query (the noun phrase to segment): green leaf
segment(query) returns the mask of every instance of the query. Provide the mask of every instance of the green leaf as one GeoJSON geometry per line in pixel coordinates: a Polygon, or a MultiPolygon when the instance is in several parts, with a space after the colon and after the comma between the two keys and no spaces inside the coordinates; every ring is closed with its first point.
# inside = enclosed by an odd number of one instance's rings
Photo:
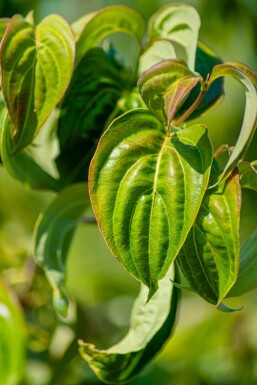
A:
{"type": "Polygon", "coordinates": [[[155,65],[141,75],[138,81],[138,86],[143,99],[147,106],[160,121],[166,124],[170,125],[172,119],[179,105],[192,88],[199,82],[201,78],[190,70],[184,61],[180,59],[171,59],[169,60],[165,60],[155,65]]]}
{"type": "Polygon", "coordinates": [[[244,161],[245,162],[240,162],[238,166],[240,177],[240,183],[242,188],[253,189],[251,190],[257,191],[257,161],[250,162],[244,161]]]}
{"type": "Polygon", "coordinates": [[[144,52],[140,55],[139,62],[139,73],[140,75],[154,65],[163,60],[168,59],[176,58],[176,54],[173,46],[171,42],[166,40],[156,40],[158,41],[153,41],[150,46],[147,47],[144,52]]]}
{"type": "Polygon", "coordinates": [[[2,120],[1,149],[1,155],[4,166],[8,173],[14,178],[26,186],[35,189],[48,189],[56,191],[60,190],[62,186],[60,182],[51,176],[39,166],[31,156],[24,151],[24,150],[18,153],[14,153],[11,133],[12,131],[12,126],[9,118],[5,110],[5,116],[3,119],[1,113],[0,118],[0,124],[2,120]]]}
{"type": "MultiPolygon", "coordinates": [[[[214,66],[222,63],[222,60],[216,55],[214,51],[209,48],[205,43],[198,41],[196,54],[195,67],[195,71],[201,75],[203,79],[207,79],[210,75],[214,66]]],[[[224,96],[223,82],[223,78],[219,78],[210,86],[201,102],[198,106],[193,112],[188,119],[194,119],[201,115],[207,111],[213,108],[217,105],[223,100],[224,96]]],[[[200,84],[192,90],[189,95],[185,102],[179,110],[177,117],[182,115],[186,111],[190,108],[197,98],[200,92],[200,84]]]]}
{"type": "Polygon", "coordinates": [[[99,47],[89,50],[76,68],[72,79],[61,106],[57,130],[60,152],[56,162],[61,178],[66,184],[81,181],[87,180],[88,169],[91,158],[95,150],[98,141],[104,129],[105,123],[115,108],[118,101],[122,94],[127,82],[123,69],[99,47]]]}
{"type": "Polygon", "coordinates": [[[92,12],[87,14],[86,14],[81,17],[71,24],[71,27],[75,36],[75,40],[78,41],[80,37],[81,34],[88,23],[96,14],[98,12],[92,12]]]}
{"type": "Polygon", "coordinates": [[[177,258],[181,270],[191,287],[201,296],[210,303],[219,304],[227,294],[235,282],[237,277],[239,264],[239,222],[241,198],[241,193],[238,175],[233,175],[223,182],[217,188],[207,191],[194,224],[177,258]]]}
{"type": "Polygon", "coordinates": [[[139,13],[129,7],[116,5],[107,7],[93,14],[88,15],[75,26],[76,33],[78,37],[76,52],[76,63],[79,63],[89,49],[97,47],[104,38],[114,33],[120,32],[128,34],[135,38],[138,43],[138,46],[141,47],[141,40],[145,31],[145,21],[139,13]],[[83,20],[85,22],[84,27],[82,31],[83,20]]]}
{"type": "Polygon", "coordinates": [[[248,238],[241,247],[240,254],[240,264],[238,277],[234,285],[230,291],[227,295],[227,297],[234,297],[242,295],[248,292],[257,288],[257,228],[248,238]]]}
{"type": "Polygon", "coordinates": [[[19,385],[24,372],[25,356],[25,327],[21,309],[16,302],[8,290],[0,282],[0,369],[0,383],[4,385],[19,385]]]}
{"type": "Polygon", "coordinates": [[[163,277],[182,246],[198,212],[208,182],[212,157],[212,149],[205,126],[197,125],[169,135],[159,121],[148,110],[138,109],[129,112],[116,119],[102,137],[90,166],[89,183],[91,199],[98,223],[112,252],[132,275],[150,288],[150,297],[157,289],[159,280],[163,277]]]}
{"type": "Polygon", "coordinates": [[[99,350],[94,345],[80,341],[80,353],[94,371],[98,378],[103,382],[109,384],[122,384],[132,380],[153,357],[161,348],[172,332],[176,317],[176,312],[178,296],[177,289],[173,287],[171,280],[174,279],[173,266],[166,276],[160,282],[160,286],[158,290],[147,304],[148,290],[143,284],[141,290],[136,300],[132,311],[129,330],[126,336],[117,344],[106,350],[99,350]]]}
{"type": "Polygon", "coordinates": [[[66,262],[69,249],[74,233],[76,227],[81,219],[82,215],[90,206],[90,201],[88,195],[86,184],[76,184],[65,189],[60,194],[44,212],[39,217],[36,224],[34,232],[34,254],[36,261],[44,270],[47,278],[53,290],[53,303],[57,312],[66,317],[68,307],[68,300],[66,296],[64,286],[65,282],[66,262]]]}
{"type": "Polygon", "coordinates": [[[75,41],[70,26],[61,16],[55,15],[51,15],[45,18],[36,28],[26,21],[22,16],[16,15],[11,19],[9,23],[1,45],[1,55],[0,62],[2,74],[2,89],[9,114],[14,128],[13,133],[13,139],[15,151],[18,152],[31,143],[38,131],[62,97],[70,81],[73,69],[75,41]]]}
{"type": "Polygon", "coordinates": [[[244,156],[248,148],[255,131],[257,120],[257,75],[248,67],[241,63],[232,62],[214,66],[208,86],[209,86],[221,77],[231,77],[240,82],[245,89],[246,97],[246,101],[244,117],[240,133],[233,152],[218,179],[217,183],[228,176],[236,165],[244,156]]]}
{"type": "Polygon", "coordinates": [[[147,35],[150,42],[155,40],[164,39],[179,44],[185,51],[187,60],[186,61],[190,69],[194,71],[195,65],[195,57],[198,37],[198,33],[200,26],[200,19],[196,10],[191,6],[184,4],[172,4],[165,6],[155,13],[151,18],[149,22],[147,35]]]}

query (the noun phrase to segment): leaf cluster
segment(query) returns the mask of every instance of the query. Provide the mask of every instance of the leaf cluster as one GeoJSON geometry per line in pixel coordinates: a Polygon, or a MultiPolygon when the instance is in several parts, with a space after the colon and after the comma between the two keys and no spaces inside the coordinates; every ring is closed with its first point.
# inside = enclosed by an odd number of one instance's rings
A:
{"type": "MultiPolygon", "coordinates": [[[[247,163],[244,158],[255,131],[257,119],[257,75],[247,66],[239,62],[224,63],[205,43],[198,41],[200,21],[197,11],[193,7],[182,4],[172,4],[162,8],[153,15],[147,25],[141,15],[129,7],[113,6],[84,16],[71,25],[59,15],[50,15],[35,26],[32,13],[24,18],[18,15],[0,21],[1,54],[0,59],[1,81],[0,108],[1,140],[1,159],[3,166],[12,177],[33,189],[55,191],[56,197],[39,217],[34,230],[34,254],[36,262],[43,270],[53,290],[53,306],[62,317],[67,317],[69,302],[65,288],[67,257],[76,227],[81,221],[97,223],[112,253],[132,276],[141,283],[141,291],[133,307],[129,331],[123,340],[106,350],[102,350],[87,342],[79,341],[81,356],[87,361],[101,381],[112,384],[130,382],[161,348],[171,333],[175,323],[179,289],[186,288],[196,293],[220,310],[231,311],[223,302],[228,297],[241,295],[257,286],[256,266],[257,261],[256,230],[240,249],[239,233],[242,187],[257,191],[256,160],[247,163]],[[214,152],[207,127],[200,123],[199,118],[220,103],[224,97],[224,80],[228,76],[241,84],[245,92],[245,112],[239,136],[233,148],[223,146],[214,152]],[[113,35],[128,36],[136,53],[136,59],[129,65],[115,47],[113,35]],[[38,155],[38,148],[45,149],[45,165],[41,164],[38,155]],[[225,166],[220,164],[220,154],[227,150],[225,166]],[[55,143],[58,149],[56,153],[48,152],[50,143],[55,143]],[[95,217],[83,216],[92,206],[95,217]],[[45,131],[47,137],[42,141],[41,136],[45,131]]],[[[7,369],[18,374],[21,367],[7,369]]],[[[23,353],[14,360],[23,361],[23,353]]],[[[7,345],[12,343],[12,332],[7,345]]]]}

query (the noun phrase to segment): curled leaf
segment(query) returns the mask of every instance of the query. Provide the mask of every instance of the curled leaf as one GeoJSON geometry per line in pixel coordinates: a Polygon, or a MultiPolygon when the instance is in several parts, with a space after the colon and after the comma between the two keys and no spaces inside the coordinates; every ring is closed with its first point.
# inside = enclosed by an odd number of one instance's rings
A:
{"type": "Polygon", "coordinates": [[[139,61],[139,73],[140,75],[144,72],[149,69],[154,65],[163,60],[176,58],[176,55],[175,50],[171,42],[166,40],[157,40],[152,42],[150,46],[148,46],[140,56],[139,61]]]}
{"type": "Polygon", "coordinates": [[[0,63],[2,74],[2,88],[6,105],[13,125],[13,139],[15,152],[18,152],[31,143],[38,131],[62,97],[69,83],[73,69],[75,42],[70,26],[60,15],[51,15],[45,18],[36,28],[27,21],[21,15],[17,15],[12,18],[8,24],[7,29],[2,41],[0,63]]]}
{"type": "Polygon", "coordinates": [[[127,113],[116,119],[102,137],[90,166],[89,181],[90,196],[98,223],[112,252],[132,275],[150,288],[150,297],[157,290],[158,282],[166,273],[170,265],[180,250],[195,219],[208,183],[212,157],[212,149],[205,126],[197,125],[167,136],[165,128],[148,110],[138,109],[127,113]]]}
{"type": "MultiPolygon", "coordinates": [[[[222,63],[222,61],[216,54],[213,50],[208,47],[204,42],[198,41],[196,53],[195,66],[195,71],[201,75],[204,80],[208,79],[211,73],[214,66],[222,63]]],[[[202,100],[195,110],[191,113],[188,119],[192,120],[196,118],[217,105],[224,99],[223,78],[219,78],[209,87],[202,100]]],[[[188,97],[178,111],[177,118],[186,112],[193,104],[198,97],[201,90],[200,84],[198,84],[190,93],[188,97]]]]}
{"type": "Polygon", "coordinates": [[[97,349],[94,345],[80,341],[80,352],[82,356],[88,363],[100,380],[107,384],[122,384],[130,381],[136,376],[161,348],[172,332],[176,318],[176,312],[178,296],[177,290],[170,281],[174,278],[173,266],[165,277],[160,282],[159,289],[147,304],[148,290],[143,284],[141,290],[134,304],[132,311],[129,330],[126,336],[120,342],[106,350],[97,349]]]}
{"type": "Polygon", "coordinates": [[[76,51],[76,63],[78,64],[89,49],[97,47],[102,40],[113,33],[122,32],[130,35],[136,39],[139,47],[141,46],[141,40],[145,31],[145,22],[141,15],[130,7],[116,5],[114,6],[110,6],[90,15],[83,20],[82,20],[75,26],[78,36],[76,51]]]}
{"type": "Polygon", "coordinates": [[[13,297],[5,287],[0,282],[0,369],[0,383],[4,385],[19,385],[24,372],[25,354],[25,326],[22,313],[20,308],[13,298],[13,297]]]}
{"type": "Polygon", "coordinates": [[[163,7],[152,16],[149,22],[147,34],[149,41],[152,41],[162,39],[177,43],[185,50],[186,56],[186,61],[189,67],[193,71],[195,68],[195,57],[198,37],[198,33],[200,26],[200,18],[195,8],[185,4],[171,4],[163,7]]]}
{"type": "Polygon", "coordinates": [[[62,186],[59,181],[54,178],[41,168],[31,156],[24,150],[18,153],[15,153],[13,147],[13,143],[11,134],[12,130],[12,125],[6,111],[4,111],[4,117],[0,116],[0,124],[2,120],[1,148],[1,157],[5,168],[10,175],[17,180],[26,186],[35,189],[49,189],[55,191],[60,190],[62,186]]]}
{"type": "Polygon", "coordinates": [[[169,60],[164,60],[150,68],[150,69],[142,74],[138,81],[138,86],[143,99],[148,107],[159,120],[165,124],[168,122],[170,123],[177,109],[184,98],[190,91],[200,80],[200,76],[191,71],[183,60],[179,59],[171,59],[169,60]]]}
{"type": "Polygon", "coordinates": [[[242,159],[248,148],[254,134],[257,123],[257,75],[248,67],[242,63],[234,62],[230,62],[214,66],[208,86],[211,86],[215,81],[221,77],[231,77],[240,82],[244,86],[246,97],[246,101],[244,117],[240,133],[233,151],[221,174],[218,179],[217,184],[229,175],[238,162],[238,161],[242,159]]]}
{"type": "Polygon", "coordinates": [[[34,253],[36,261],[44,270],[49,282],[53,289],[53,302],[57,312],[64,316],[67,314],[68,306],[68,300],[66,296],[64,286],[65,282],[66,262],[69,249],[75,229],[86,209],[90,207],[90,203],[87,191],[87,184],[76,184],[62,191],[53,202],[39,217],[34,230],[34,253]]]}
{"type": "Polygon", "coordinates": [[[239,223],[241,199],[241,193],[238,175],[235,174],[219,185],[217,189],[208,190],[202,202],[198,215],[190,232],[177,258],[180,267],[190,286],[201,296],[210,303],[216,304],[220,304],[236,281],[239,267],[239,223]]]}

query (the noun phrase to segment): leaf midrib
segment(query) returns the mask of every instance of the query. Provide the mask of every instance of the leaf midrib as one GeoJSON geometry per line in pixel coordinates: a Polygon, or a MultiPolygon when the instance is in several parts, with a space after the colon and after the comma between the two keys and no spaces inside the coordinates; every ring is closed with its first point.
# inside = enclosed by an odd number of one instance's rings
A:
{"type": "MultiPolygon", "coordinates": [[[[159,174],[161,163],[162,156],[167,144],[170,140],[170,136],[165,136],[162,146],[159,153],[158,152],[156,167],[156,171],[155,171],[153,187],[152,194],[152,200],[150,212],[150,216],[148,234],[149,234],[148,251],[148,255],[150,256],[150,247],[151,239],[150,234],[151,236],[152,222],[152,214],[154,206],[155,198],[156,194],[158,193],[157,191],[157,187],[159,174]]],[[[150,280],[151,278],[150,258],[148,260],[148,268],[150,276],[150,280]]]]}

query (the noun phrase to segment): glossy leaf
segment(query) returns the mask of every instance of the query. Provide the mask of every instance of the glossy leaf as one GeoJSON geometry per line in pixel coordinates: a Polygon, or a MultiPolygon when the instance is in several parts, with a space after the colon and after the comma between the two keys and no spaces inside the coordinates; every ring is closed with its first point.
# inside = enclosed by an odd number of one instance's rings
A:
{"type": "Polygon", "coordinates": [[[104,129],[106,122],[113,111],[126,86],[127,82],[124,72],[124,69],[118,66],[117,62],[100,48],[90,49],[76,68],[71,82],[61,106],[57,130],[60,152],[56,162],[62,179],[66,184],[81,181],[87,180],[87,176],[89,164],[94,152],[98,141],[104,129]]]}
{"type": "Polygon", "coordinates": [[[141,40],[145,31],[145,22],[141,15],[130,7],[116,5],[107,7],[84,19],[85,24],[82,31],[83,20],[77,25],[77,29],[80,30],[77,42],[76,55],[76,63],[78,64],[88,50],[98,46],[103,39],[114,33],[120,32],[128,34],[135,38],[140,48],[141,44],[141,40]]]}
{"type": "Polygon", "coordinates": [[[98,223],[112,252],[132,275],[150,288],[150,297],[157,289],[159,280],[163,277],[182,246],[197,214],[208,182],[212,155],[212,149],[205,126],[197,125],[168,136],[165,129],[158,120],[147,111],[138,109],[127,113],[116,119],[102,137],[90,166],[89,181],[91,199],[98,223]]]}
{"type": "Polygon", "coordinates": [[[242,295],[252,290],[257,288],[257,228],[248,238],[241,247],[240,254],[240,264],[238,277],[234,285],[226,297],[234,297],[242,295]]]}
{"type": "Polygon", "coordinates": [[[207,190],[197,217],[193,226],[178,256],[177,260],[182,271],[192,289],[209,302],[215,304],[219,304],[227,294],[236,280],[239,266],[239,222],[241,198],[241,193],[238,174],[230,177],[224,182],[220,184],[218,189],[207,190]]]}
{"type": "Polygon", "coordinates": [[[171,42],[166,40],[156,40],[158,41],[153,41],[150,46],[146,48],[142,54],[140,55],[139,62],[139,73],[140,75],[144,72],[149,69],[154,65],[163,60],[176,58],[176,55],[175,50],[171,42]]]}
{"type": "Polygon", "coordinates": [[[257,161],[251,162],[251,163],[246,161],[244,162],[239,163],[238,167],[240,176],[240,183],[242,188],[253,189],[251,190],[257,191],[257,161]]]}
{"type": "Polygon", "coordinates": [[[53,289],[53,301],[56,311],[65,317],[68,309],[68,301],[65,292],[64,286],[65,282],[66,262],[69,249],[75,229],[81,219],[83,213],[90,207],[90,203],[86,184],[76,184],[62,191],[53,202],[39,217],[34,230],[34,253],[36,261],[44,270],[49,282],[53,289]]]}
{"type": "Polygon", "coordinates": [[[12,131],[12,126],[9,118],[5,110],[5,117],[0,116],[0,123],[2,122],[3,127],[1,137],[1,155],[4,166],[8,173],[14,178],[26,186],[30,187],[34,189],[48,189],[58,191],[62,186],[59,181],[55,179],[51,176],[39,166],[31,156],[24,151],[24,150],[16,154],[14,151],[11,133],[12,131]]]}
{"type": "Polygon", "coordinates": [[[151,18],[148,25],[148,31],[147,33],[149,41],[152,41],[162,39],[177,43],[184,48],[186,54],[187,60],[186,59],[188,65],[191,70],[195,70],[195,57],[198,37],[198,33],[200,26],[200,19],[196,10],[191,6],[184,4],[172,4],[165,6],[155,13],[151,18]]]}
{"type": "MultiPolygon", "coordinates": [[[[203,79],[208,79],[211,73],[214,66],[222,63],[222,60],[216,55],[214,51],[209,48],[205,43],[198,41],[196,54],[195,65],[195,71],[201,75],[203,79]]],[[[213,108],[217,105],[222,101],[224,97],[223,78],[219,78],[210,86],[201,102],[193,112],[188,119],[194,119],[201,115],[207,111],[213,108]]],[[[177,117],[182,115],[186,111],[190,108],[197,98],[200,92],[200,84],[192,90],[189,95],[185,102],[179,110],[177,117]]]]}
{"type": "Polygon", "coordinates": [[[195,85],[200,81],[200,77],[191,71],[183,60],[179,59],[172,59],[170,60],[165,60],[155,65],[141,75],[138,81],[138,86],[143,99],[148,107],[159,120],[165,124],[168,122],[170,123],[180,103],[195,85]]]}
{"type": "Polygon", "coordinates": [[[170,335],[173,329],[176,317],[177,299],[178,294],[176,289],[171,282],[174,278],[173,268],[171,268],[165,278],[160,281],[160,286],[158,290],[147,304],[148,290],[143,284],[141,290],[134,304],[132,311],[129,330],[126,336],[117,344],[106,350],[99,350],[94,345],[80,341],[80,352],[82,356],[89,364],[99,379],[103,382],[109,384],[122,384],[131,381],[155,355],[161,348],[170,335]]]}
{"type": "Polygon", "coordinates": [[[7,289],[0,282],[0,369],[0,383],[4,385],[19,385],[24,372],[25,356],[25,327],[22,313],[20,308],[7,289]]]}
{"type": "Polygon", "coordinates": [[[224,178],[226,178],[236,165],[244,156],[248,148],[255,131],[257,123],[257,76],[250,68],[243,64],[236,62],[231,62],[215,66],[211,75],[209,86],[221,77],[231,77],[240,82],[244,87],[246,95],[246,101],[244,117],[240,133],[233,152],[225,166],[217,182],[218,183],[224,178]]]}
{"type": "Polygon", "coordinates": [[[69,25],[61,16],[55,15],[51,15],[45,18],[36,28],[26,21],[22,16],[16,15],[11,19],[9,23],[1,45],[1,55],[0,62],[2,73],[2,89],[9,114],[14,128],[13,133],[13,139],[16,153],[31,143],[38,131],[62,97],[70,81],[73,69],[75,41],[69,25]]]}

